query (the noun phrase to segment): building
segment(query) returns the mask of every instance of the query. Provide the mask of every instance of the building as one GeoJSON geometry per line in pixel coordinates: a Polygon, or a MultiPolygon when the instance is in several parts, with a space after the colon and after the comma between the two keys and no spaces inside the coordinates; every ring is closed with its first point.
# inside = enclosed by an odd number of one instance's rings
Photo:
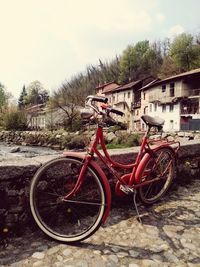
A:
{"type": "Polygon", "coordinates": [[[40,129],[44,129],[46,126],[46,119],[45,104],[37,104],[39,105],[35,105],[28,108],[26,108],[25,113],[26,111],[28,122],[28,127],[32,129],[38,130],[40,129]]]}
{"type": "MultiPolygon", "coordinates": [[[[63,110],[59,108],[50,108],[44,104],[39,104],[30,107],[25,110],[27,114],[28,122],[28,126],[29,128],[34,130],[51,129],[56,129],[63,128],[64,122],[66,118],[66,112],[63,110]]],[[[63,108],[67,109],[67,106],[63,108]]]]}
{"type": "Polygon", "coordinates": [[[142,99],[141,103],[141,113],[150,115],[151,116],[158,116],[166,120],[165,121],[164,130],[180,131],[181,130],[200,130],[200,68],[160,80],[155,81],[148,85],[143,87],[141,90],[142,99]]]}
{"type": "Polygon", "coordinates": [[[127,124],[129,130],[133,131],[137,128],[140,128],[141,104],[141,91],[140,89],[154,80],[155,79],[151,76],[147,77],[147,78],[135,81],[132,81],[124,85],[120,86],[116,83],[113,82],[109,83],[96,87],[97,93],[97,95],[102,95],[107,97],[110,104],[120,110],[124,112],[125,115],[121,118],[118,115],[118,120],[119,120],[127,124]]]}

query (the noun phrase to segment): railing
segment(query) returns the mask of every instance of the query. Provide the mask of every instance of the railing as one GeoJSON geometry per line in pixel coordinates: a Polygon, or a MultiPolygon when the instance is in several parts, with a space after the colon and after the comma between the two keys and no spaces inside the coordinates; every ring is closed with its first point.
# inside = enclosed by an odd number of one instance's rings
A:
{"type": "Polygon", "coordinates": [[[189,96],[200,96],[200,88],[196,89],[193,89],[189,90],[189,96]]]}
{"type": "Polygon", "coordinates": [[[200,114],[200,111],[198,107],[194,107],[188,106],[186,108],[186,106],[182,108],[181,109],[181,115],[189,115],[200,114]]]}
{"type": "Polygon", "coordinates": [[[131,110],[138,108],[142,107],[141,106],[141,101],[136,101],[138,102],[132,102],[131,105],[131,110]]]}

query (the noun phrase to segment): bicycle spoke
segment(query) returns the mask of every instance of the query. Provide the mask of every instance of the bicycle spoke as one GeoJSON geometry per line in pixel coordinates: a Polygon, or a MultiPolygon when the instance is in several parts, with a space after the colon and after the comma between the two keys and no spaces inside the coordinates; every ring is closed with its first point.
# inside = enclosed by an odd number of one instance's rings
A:
{"type": "Polygon", "coordinates": [[[147,162],[147,164],[144,169],[142,177],[142,182],[149,181],[153,180],[152,181],[151,183],[145,184],[139,188],[139,194],[141,199],[145,204],[149,204],[153,203],[159,199],[166,191],[168,188],[173,177],[174,164],[172,152],[170,150],[163,148],[159,149],[161,150],[156,151],[157,157],[153,158],[150,158],[149,162],[147,162]]]}
{"type": "Polygon", "coordinates": [[[102,204],[93,202],[82,201],[72,200],[64,200],[64,202],[75,203],[80,204],[84,204],[98,206],[102,206],[102,204]]]}
{"type": "Polygon", "coordinates": [[[48,234],[58,240],[77,240],[84,239],[100,226],[102,216],[103,216],[106,205],[105,201],[104,190],[98,177],[92,170],[88,169],[84,174],[84,178],[81,182],[81,184],[70,197],[64,198],[72,192],[77,184],[82,163],[75,159],[61,158],[63,159],[58,159],[48,164],[44,168],[35,178],[32,188],[32,195],[35,199],[32,203],[32,212],[39,226],[48,234]]]}

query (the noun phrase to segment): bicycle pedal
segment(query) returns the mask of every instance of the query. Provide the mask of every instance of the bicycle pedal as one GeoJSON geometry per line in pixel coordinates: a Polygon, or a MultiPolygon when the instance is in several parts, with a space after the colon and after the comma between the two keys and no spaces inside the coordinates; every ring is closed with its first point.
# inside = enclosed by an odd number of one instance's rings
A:
{"type": "Polygon", "coordinates": [[[134,189],[126,185],[120,185],[120,190],[126,194],[129,195],[127,194],[132,194],[134,191],[134,189]]]}

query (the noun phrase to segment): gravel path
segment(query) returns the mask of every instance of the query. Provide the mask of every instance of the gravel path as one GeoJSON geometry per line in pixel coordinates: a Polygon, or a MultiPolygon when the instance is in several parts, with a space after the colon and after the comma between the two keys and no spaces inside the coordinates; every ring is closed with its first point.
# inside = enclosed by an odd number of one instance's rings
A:
{"type": "Polygon", "coordinates": [[[190,185],[184,186],[179,186],[177,190],[169,192],[168,196],[161,202],[149,208],[139,205],[139,210],[142,217],[143,224],[141,225],[137,220],[135,209],[125,206],[125,204],[115,207],[110,214],[105,226],[100,228],[94,235],[85,241],[75,246],[63,244],[51,240],[38,230],[35,231],[27,230],[23,236],[14,238],[7,240],[6,246],[1,246],[0,255],[0,266],[8,266],[23,267],[27,266],[40,267],[47,267],[51,266],[60,267],[110,267],[121,266],[136,267],[140,266],[149,267],[161,267],[185,266],[194,267],[200,266],[200,180],[194,180],[190,185]]]}

